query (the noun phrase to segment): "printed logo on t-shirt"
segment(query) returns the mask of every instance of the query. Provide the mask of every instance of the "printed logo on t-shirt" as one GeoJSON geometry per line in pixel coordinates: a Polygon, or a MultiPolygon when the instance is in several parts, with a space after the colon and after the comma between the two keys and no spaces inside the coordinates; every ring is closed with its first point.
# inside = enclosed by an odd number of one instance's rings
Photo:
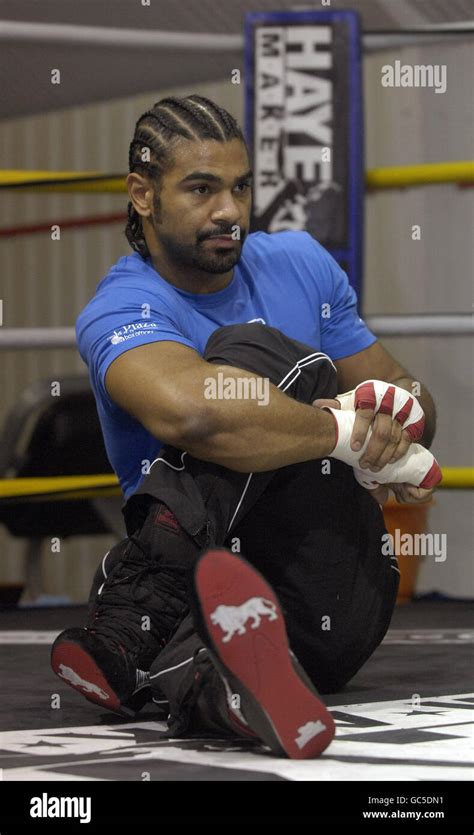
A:
{"type": "Polygon", "coordinates": [[[145,323],[137,323],[126,325],[119,329],[115,330],[109,338],[110,342],[114,345],[137,336],[141,336],[154,331],[158,328],[157,324],[152,322],[145,323]]]}
{"type": "Polygon", "coordinates": [[[261,323],[265,325],[266,323],[266,321],[262,318],[256,318],[254,319],[248,320],[247,324],[248,323],[254,323],[256,322],[261,323]]]}

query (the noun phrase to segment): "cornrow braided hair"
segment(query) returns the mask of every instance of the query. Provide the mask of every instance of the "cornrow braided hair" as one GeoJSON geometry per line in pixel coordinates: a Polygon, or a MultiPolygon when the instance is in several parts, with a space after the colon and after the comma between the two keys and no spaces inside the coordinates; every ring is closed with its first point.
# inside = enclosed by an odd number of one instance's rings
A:
{"type": "MultiPolygon", "coordinates": [[[[160,178],[171,162],[169,152],[180,137],[190,140],[203,140],[212,139],[223,142],[237,138],[246,143],[243,134],[235,119],[224,109],[211,100],[199,95],[191,95],[185,98],[169,97],[165,98],[153,105],[152,109],[142,114],[136,123],[134,135],[129,148],[129,171],[139,173],[159,182],[160,178]]],[[[142,219],[130,200],[128,204],[128,220],[125,229],[125,235],[131,247],[145,258],[149,253],[142,226],[142,219]]]]}

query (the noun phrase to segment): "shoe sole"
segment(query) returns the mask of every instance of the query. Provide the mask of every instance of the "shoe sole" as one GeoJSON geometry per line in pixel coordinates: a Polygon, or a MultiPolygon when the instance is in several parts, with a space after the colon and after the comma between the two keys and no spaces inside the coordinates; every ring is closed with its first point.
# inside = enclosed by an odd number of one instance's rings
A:
{"type": "Polygon", "coordinates": [[[91,702],[127,717],[136,717],[136,712],[124,706],[115,692],[92,657],[79,644],[65,640],[53,646],[51,656],[51,667],[58,677],[91,702]]]}
{"type": "Polygon", "coordinates": [[[240,697],[240,708],[250,727],[276,754],[294,759],[317,758],[331,742],[335,734],[334,720],[314,689],[299,677],[292,661],[284,620],[277,597],[262,575],[241,558],[224,549],[213,549],[203,554],[196,566],[194,576],[193,612],[199,634],[208,647],[213,661],[219,671],[227,680],[233,693],[240,697]]]}

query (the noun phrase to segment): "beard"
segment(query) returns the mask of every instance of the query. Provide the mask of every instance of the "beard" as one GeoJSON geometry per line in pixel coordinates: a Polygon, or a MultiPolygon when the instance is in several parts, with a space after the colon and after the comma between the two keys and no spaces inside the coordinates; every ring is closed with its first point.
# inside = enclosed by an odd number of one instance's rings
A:
{"type": "Polygon", "coordinates": [[[212,251],[204,241],[198,241],[194,244],[187,244],[169,235],[160,233],[159,240],[166,251],[169,258],[183,266],[188,266],[212,274],[225,274],[234,267],[240,260],[243,240],[236,241],[232,249],[216,246],[212,251]]]}
{"type": "MultiPolygon", "coordinates": [[[[209,237],[209,232],[204,236],[198,235],[195,243],[187,243],[180,240],[171,234],[162,231],[160,227],[160,200],[155,198],[153,224],[156,237],[166,251],[169,259],[183,266],[188,266],[212,274],[224,274],[230,271],[240,260],[243,243],[247,234],[246,230],[241,230],[241,239],[235,241],[235,245],[231,249],[226,247],[219,248],[216,244],[212,250],[205,242],[209,237]]],[[[232,228],[218,230],[223,234],[232,234],[232,228]]]]}

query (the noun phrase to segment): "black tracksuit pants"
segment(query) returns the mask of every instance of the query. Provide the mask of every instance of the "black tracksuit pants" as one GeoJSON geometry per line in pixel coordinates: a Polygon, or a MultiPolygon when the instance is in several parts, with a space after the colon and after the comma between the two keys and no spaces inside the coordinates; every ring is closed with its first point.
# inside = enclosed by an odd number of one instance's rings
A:
{"type": "MultiPolygon", "coordinates": [[[[128,535],[138,531],[164,559],[191,566],[196,556],[206,547],[223,545],[240,554],[253,564],[274,588],[282,606],[291,648],[320,693],[335,692],[353,677],[382,641],[390,622],[398,590],[399,574],[396,558],[382,554],[383,536],[386,532],[382,511],[370,494],[354,480],[352,468],[334,459],[312,460],[263,473],[244,474],[198,460],[172,447],[164,447],[135,495],[127,503],[124,510],[128,535]],[[155,510],[164,504],[172,513],[171,518],[155,510]],[[178,519],[180,535],[173,528],[173,518],[178,519]]],[[[269,327],[255,323],[217,328],[207,343],[204,358],[211,363],[228,364],[267,378],[295,400],[310,404],[317,397],[334,397],[337,391],[337,373],[329,358],[269,327]]],[[[173,636],[155,660],[150,672],[155,701],[168,700],[175,727],[198,731],[202,716],[188,711],[196,661],[208,669],[209,687],[217,687],[217,677],[193,627],[190,612],[177,623],[173,636]]]]}

